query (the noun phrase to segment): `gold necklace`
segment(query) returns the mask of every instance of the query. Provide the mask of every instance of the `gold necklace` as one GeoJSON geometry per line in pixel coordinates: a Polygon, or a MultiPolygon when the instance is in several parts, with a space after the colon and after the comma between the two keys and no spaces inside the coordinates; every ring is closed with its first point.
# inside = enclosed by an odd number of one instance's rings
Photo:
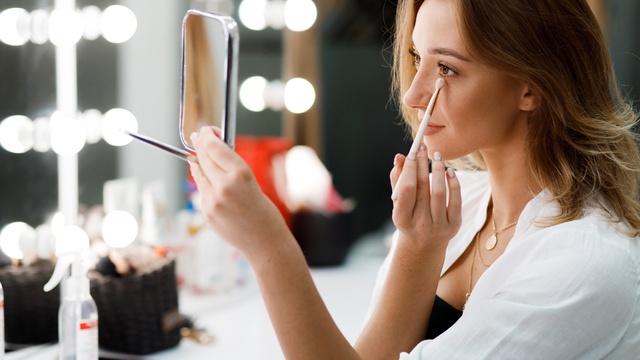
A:
{"type": "Polygon", "coordinates": [[[475,261],[476,255],[478,252],[478,247],[480,231],[479,230],[474,238],[474,242],[476,243],[476,246],[474,246],[474,251],[472,256],[472,260],[469,273],[469,282],[468,291],[465,295],[465,301],[462,310],[464,311],[472,290],[473,286],[473,270],[475,265],[475,261]]]}
{"type": "Polygon", "coordinates": [[[516,221],[497,231],[496,228],[495,218],[493,208],[492,209],[492,221],[493,235],[486,240],[485,245],[486,250],[490,251],[494,249],[497,245],[498,241],[497,235],[516,225],[518,221],[516,219],[516,221]]]}

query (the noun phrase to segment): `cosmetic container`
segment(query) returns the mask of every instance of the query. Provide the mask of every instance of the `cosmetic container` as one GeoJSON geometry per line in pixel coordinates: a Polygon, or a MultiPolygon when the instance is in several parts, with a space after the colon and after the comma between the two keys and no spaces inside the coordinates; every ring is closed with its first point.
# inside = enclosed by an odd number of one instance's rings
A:
{"type": "Polygon", "coordinates": [[[98,360],[98,313],[96,304],[90,294],[90,281],[87,275],[88,268],[84,264],[88,254],[88,249],[80,249],[70,253],[59,255],[52,277],[44,288],[46,292],[53,289],[63,278],[69,266],[71,269],[71,274],[63,284],[63,297],[58,316],[59,348],[59,360],[98,360]]]}
{"type": "Polygon", "coordinates": [[[4,359],[5,357],[5,331],[4,310],[4,294],[2,285],[0,283],[0,360],[4,359]]]}

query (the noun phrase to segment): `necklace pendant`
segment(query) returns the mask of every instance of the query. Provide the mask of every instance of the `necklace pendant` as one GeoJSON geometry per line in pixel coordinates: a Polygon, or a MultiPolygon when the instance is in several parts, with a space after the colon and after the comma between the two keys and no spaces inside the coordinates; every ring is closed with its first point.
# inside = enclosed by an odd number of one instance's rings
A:
{"type": "Polygon", "coordinates": [[[497,238],[495,234],[494,234],[486,241],[485,246],[486,250],[493,250],[496,246],[497,242],[497,238]]]}

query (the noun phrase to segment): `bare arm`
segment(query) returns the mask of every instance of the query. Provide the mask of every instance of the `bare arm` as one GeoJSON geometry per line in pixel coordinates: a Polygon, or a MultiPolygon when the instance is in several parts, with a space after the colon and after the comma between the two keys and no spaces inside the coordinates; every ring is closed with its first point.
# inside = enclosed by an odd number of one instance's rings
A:
{"type": "Polygon", "coordinates": [[[406,160],[401,156],[396,157],[396,164],[391,174],[391,181],[399,196],[394,206],[393,220],[400,233],[391,264],[380,298],[370,320],[356,343],[356,349],[365,359],[385,359],[396,358],[401,351],[409,351],[420,341],[424,339],[444,259],[446,245],[460,227],[460,193],[459,184],[453,173],[446,173],[443,161],[437,160],[432,162],[432,180],[429,184],[428,162],[426,149],[422,149],[415,160],[406,160]],[[450,198],[447,203],[447,185],[450,198]]]}
{"type": "Polygon", "coordinates": [[[459,216],[459,192],[451,191],[458,184],[455,178],[449,179],[451,212],[447,210],[444,165],[440,162],[433,170],[439,172],[438,180],[434,180],[432,194],[429,196],[428,163],[424,149],[419,155],[419,159],[392,174],[392,183],[398,183],[399,199],[394,209],[393,220],[402,235],[385,290],[375,313],[358,342],[359,355],[340,332],[330,315],[316,289],[301,251],[276,208],[261,192],[248,166],[217,136],[215,128],[204,128],[194,142],[198,156],[198,163],[191,163],[191,170],[202,196],[202,209],[209,225],[223,238],[242,252],[254,270],[279,342],[287,359],[342,359],[381,358],[396,359],[399,353],[415,345],[424,333],[447,242],[457,229],[455,223],[459,216]],[[398,180],[400,171],[404,179],[398,180]]]}
{"type": "Polygon", "coordinates": [[[287,359],[317,360],[336,359],[359,359],[358,354],[340,332],[325,306],[314,284],[304,257],[297,243],[274,205],[261,191],[250,169],[210,128],[204,128],[194,143],[198,156],[198,163],[191,163],[191,170],[201,195],[203,212],[208,223],[221,237],[241,251],[254,270],[272,323],[281,347],[287,359]]]}

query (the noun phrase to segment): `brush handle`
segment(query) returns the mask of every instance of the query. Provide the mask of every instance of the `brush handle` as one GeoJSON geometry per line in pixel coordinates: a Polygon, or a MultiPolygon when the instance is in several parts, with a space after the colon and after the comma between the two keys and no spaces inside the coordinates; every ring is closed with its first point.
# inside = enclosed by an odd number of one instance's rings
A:
{"type": "Polygon", "coordinates": [[[407,157],[411,159],[415,159],[417,153],[420,145],[423,141],[424,134],[428,125],[431,115],[426,112],[423,118],[415,135],[414,140],[407,156],[407,157]]]}

